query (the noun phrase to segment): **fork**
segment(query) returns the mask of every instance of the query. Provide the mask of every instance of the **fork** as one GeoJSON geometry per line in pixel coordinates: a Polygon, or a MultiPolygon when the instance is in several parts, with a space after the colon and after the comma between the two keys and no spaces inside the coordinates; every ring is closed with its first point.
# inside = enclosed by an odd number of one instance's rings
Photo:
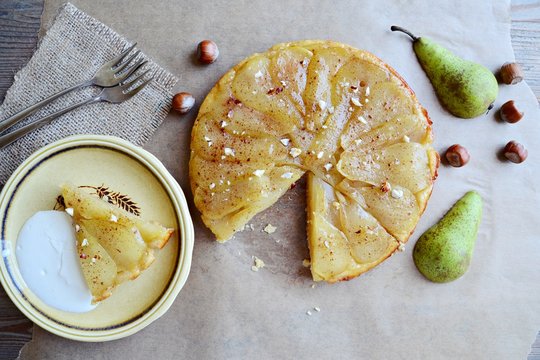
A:
{"type": "Polygon", "coordinates": [[[126,79],[148,62],[139,58],[131,67],[127,68],[130,63],[140,54],[139,49],[126,59],[128,60],[123,61],[126,57],[135,47],[136,42],[115,58],[103,64],[91,79],[87,80],[57,93],[23,110],[0,122],[0,133],[34,113],[38,110],[64,95],[78,89],[89,86],[96,86],[106,88],[116,86],[126,79]]]}
{"type": "Polygon", "coordinates": [[[93,96],[81,102],[75,104],[44,117],[33,121],[26,125],[7,134],[0,136],[0,149],[1,149],[28,133],[49,123],[56,118],[81,106],[105,101],[110,103],[117,104],[127,100],[133,97],[152,81],[152,78],[146,80],[132,88],[149,70],[147,70],[129,82],[124,82],[114,87],[105,87],[97,96],[93,96]]]}

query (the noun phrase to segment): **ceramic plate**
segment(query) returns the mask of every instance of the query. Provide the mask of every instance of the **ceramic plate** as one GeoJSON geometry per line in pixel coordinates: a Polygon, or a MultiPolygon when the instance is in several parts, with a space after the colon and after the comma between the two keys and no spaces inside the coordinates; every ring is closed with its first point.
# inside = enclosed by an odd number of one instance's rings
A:
{"type": "Polygon", "coordinates": [[[141,148],[118,138],[88,135],[70,137],[46,146],[35,153],[18,168],[5,185],[0,195],[0,229],[2,256],[0,260],[0,280],[8,295],[20,310],[37,325],[60,336],[82,341],[103,341],[121,338],[137,332],[164,314],[171,305],[186,281],[190,268],[194,237],[193,226],[184,195],[178,184],[157,158],[141,148]],[[168,227],[174,227],[176,231],[167,244],[158,254],[154,263],[135,280],[124,283],[115,288],[112,296],[88,313],[69,313],[47,306],[28,289],[18,269],[15,253],[18,234],[25,221],[37,211],[54,209],[60,190],[59,186],[66,182],[81,186],[105,187],[128,195],[141,209],[141,218],[148,220],[156,220],[168,227]]]}

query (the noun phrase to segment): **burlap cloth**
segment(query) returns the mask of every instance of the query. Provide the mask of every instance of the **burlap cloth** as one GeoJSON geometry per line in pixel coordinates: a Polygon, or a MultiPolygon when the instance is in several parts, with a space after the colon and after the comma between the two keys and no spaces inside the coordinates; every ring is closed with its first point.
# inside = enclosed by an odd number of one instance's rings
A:
{"type": "MultiPolygon", "coordinates": [[[[91,78],[101,65],[121,53],[131,43],[112,29],[81,11],[68,2],[61,9],[54,22],[41,41],[36,52],[25,67],[16,74],[14,83],[7,93],[4,102],[0,107],[0,121],[29,106],[59,91],[91,78]]],[[[73,134],[98,134],[118,136],[138,145],[144,144],[162,122],[170,109],[171,91],[178,79],[142,54],[149,62],[139,71],[150,70],[147,76],[153,76],[154,80],[133,98],[120,104],[99,103],[81,107],[59,118],[48,125],[23,137],[0,151],[0,187],[4,184],[17,167],[36,150],[52,142],[73,134]]],[[[99,88],[91,87],[68,94],[36,113],[14,128],[85,99],[99,92],[99,88]]]]}

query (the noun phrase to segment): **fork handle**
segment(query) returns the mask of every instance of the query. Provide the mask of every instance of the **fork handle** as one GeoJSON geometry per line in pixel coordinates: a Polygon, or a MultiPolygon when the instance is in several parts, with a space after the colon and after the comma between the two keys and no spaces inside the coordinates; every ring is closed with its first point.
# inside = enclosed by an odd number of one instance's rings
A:
{"type": "Polygon", "coordinates": [[[36,120],[26,125],[7,134],[0,136],[0,150],[26,134],[35,130],[49,123],[56,118],[81,106],[90,104],[101,101],[99,97],[93,97],[88,99],[70,106],[66,108],[44,117],[36,120]]]}
{"type": "Polygon", "coordinates": [[[60,97],[77,89],[91,85],[92,85],[92,81],[85,81],[81,83],[61,91],[21,111],[4,120],[0,121],[0,133],[4,132],[5,130],[19,122],[55,100],[60,97]]]}

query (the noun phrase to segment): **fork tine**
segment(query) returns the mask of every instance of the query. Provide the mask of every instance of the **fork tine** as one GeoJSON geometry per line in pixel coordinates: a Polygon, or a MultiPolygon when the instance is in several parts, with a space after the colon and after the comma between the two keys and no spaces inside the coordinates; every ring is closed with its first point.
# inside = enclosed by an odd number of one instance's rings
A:
{"type": "Polygon", "coordinates": [[[115,75],[119,74],[123,70],[139,55],[140,51],[141,50],[138,50],[132,54],[128,59],[124,61],[114,69],[115,73],[115,75]]]}
{"type": "Polygon", "coordinates": [[[145,87],[151,82],[152,82],[153,78],[150,78],[141,84],[136,88],[130,91],[125,95],[127,95],[131,97],[135,96],[135,95],[145,87]]]}
{"type": "Polygon", "coordinates": [[[139,80],[145,76],[149,71],[150,73],[150,69],[147,69],[147,70],[143,72],[139,75],[137,76],[133,79],[127,79],[123,82],[119,83],[121,84],[120,86],[124,89],[128,89],[139,80]]]}
{"type": "Polygon", "coordinates": [[[112,67],[114,67],[121,63],[121,62],[126,56],[128,54],[134,49],[137,44],[135,41],[130,47],[125,50],[119,55],[115,58],[110,61],[112,64],[111,68],[112,67]]]}
{"type": "Polygon", "coordinates": [[[123,74],[122,74],[116,78],[120,80],[120,82],[126,81],[125,80],[143,66],[147,63],[147,61],[142,59],[139,59],[136,63],[123,74]]]}

